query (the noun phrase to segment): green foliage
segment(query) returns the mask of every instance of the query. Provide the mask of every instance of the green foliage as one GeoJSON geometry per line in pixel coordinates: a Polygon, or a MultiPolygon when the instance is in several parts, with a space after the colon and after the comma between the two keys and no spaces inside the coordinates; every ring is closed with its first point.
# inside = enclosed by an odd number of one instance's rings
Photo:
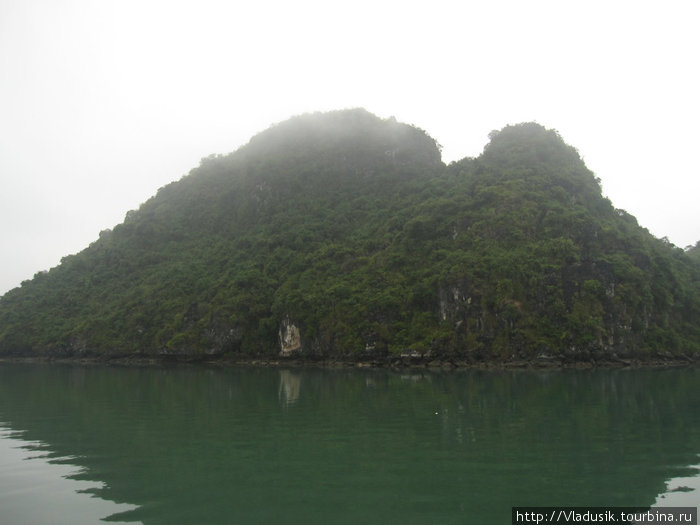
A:
{"type": "Polygon", "coordinates": [[[688,256],[697,262],[700,262],[700,241],[698,241],[694,246],[690,246],[686,248],[686,252],[688,256]]]}
{"type": "Polygon", "coordinates": [[[575,359],[654,354],[691,354],[700,352],[700,271],[695,248],[685,252],[651,236],[626,212],[614,209],[574,148],[565,144],[557,133],[535,124],[513,125],[493,134],[481,157],[443,165],[438,146],[423,130],[373,116],[362,109],[297,117],[259,134],[230,155],[206,157],[190,174],[167,186],[79,254],[64,258],[58,267],[34,277],[0,299],[0,354],[84,355],[89,354],[218,354],[277,355],[282,321],[287,319],[299,329],[303,354],[318,357],[362,357],[401,354],[484,359],[560,355],[575,359]]]}

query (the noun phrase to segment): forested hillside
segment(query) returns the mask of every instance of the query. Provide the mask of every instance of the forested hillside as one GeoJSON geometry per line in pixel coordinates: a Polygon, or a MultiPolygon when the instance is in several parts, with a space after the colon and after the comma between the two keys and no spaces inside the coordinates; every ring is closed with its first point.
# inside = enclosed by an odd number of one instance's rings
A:
{"type": "Polygon", "coordinates": [[[696,261],[700,262],[700,241],[698,241],[694,246],[686,248],[686,252],[690,257],[696,261]]]}
{"type": "Polygon", "coordinates": [[[538,357],[567,360],[700,356],[700,266],[693,255],[654,237],[631,216],[602,197],[599,183],[575,151],[554,131],[532,123],[510,126],[492,133],[482,155],[444,166],[437,143],[420,129],[357,110],[298,116],[261,133],[232,154],[210,156],[181,180],[171,183],[79,254],[65,257],[59,266],[34,277],[0,299],[0,355],[75,355],[302,356],[311,359],[384,359],[396,355],[422,356],[430,359],[493,360],[529,359],[538,357]]]}

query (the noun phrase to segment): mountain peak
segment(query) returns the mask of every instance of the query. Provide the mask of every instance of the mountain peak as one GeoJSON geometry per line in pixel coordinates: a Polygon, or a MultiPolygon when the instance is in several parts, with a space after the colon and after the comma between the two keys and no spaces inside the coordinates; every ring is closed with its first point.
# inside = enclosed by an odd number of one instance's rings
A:
{"type": "Polygon", "coordinates": [[[411,125],[401,123],[392,118],[382,119],[362,108],[325,112],[308,113],[296,116],[277,124],[254,136],[242,149],[246,155],[256,157],[263,156],[286,157],[290,155],[297,158],[301,156],[327,154],[334,151],[340,152],[347,158],[347,154],[354,155],[369,156],[376,159],[383,155],[405,165],[416,163],[433,167],[442,163],[438,143],[423,130],[411,125]]]}
{"type": "Polygon", "coordinates": [[[547,164],[582,165],[583,162],[577,150],[565,142],[556,130],[547,128],[535,122],[525,122],[513,125],[509,125],[500,130],[494,130],[489,135],[490,142],[485,146],[482,156],[482,160],[499,164],[500,166],[509,165],[529,166],[547,164]]]}

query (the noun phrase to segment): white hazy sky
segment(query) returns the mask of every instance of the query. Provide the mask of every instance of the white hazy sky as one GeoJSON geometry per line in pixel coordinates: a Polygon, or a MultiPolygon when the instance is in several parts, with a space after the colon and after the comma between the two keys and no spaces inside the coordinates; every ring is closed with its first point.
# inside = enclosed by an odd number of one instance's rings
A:
{"type": "Polygon", "coordinates": [[[362,107],[384,118],[391,116],[424,129],[442,144],[445,162],[480,154],[491,130],[522,121],[535,121],[559,131],[565,141],[577,148],[615,206],[635,215],[643,227],[681,247],[700,241],[700,173],[697,154],[700,124],[697,1],[558,0],[400,1],[232,0],[0,0],[0,294],[58,263],[61,257],[81,250],[170,181],[178,179],[208,154],[232,152],[258,131],[303,112],[362,107]]]}

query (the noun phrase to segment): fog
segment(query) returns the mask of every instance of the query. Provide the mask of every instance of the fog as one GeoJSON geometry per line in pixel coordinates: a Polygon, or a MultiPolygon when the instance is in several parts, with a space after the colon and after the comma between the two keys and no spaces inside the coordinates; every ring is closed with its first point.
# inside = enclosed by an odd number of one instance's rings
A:
{"type": "Polygon", "coordinates": [[[643,227],[681,247],[700,241],[700,174],[694,152],[698,136],[700,82],[694,66],[700,43],[692,3],[673,0],[664,3],[587,1],[389,2],[262,1],[246,3],[203,0],[191,1],[0,0],[0,294],[58,263],[61,257],[81,250],[170,181],[178,179],[211,153],[228,153],[265,128],[299,113],[358,107],[423,128],[442,145],[444,162],[480,154],[490,133],[508,124],[532,120],[559,131],[565,141],[577,148],[615,206],[635,215],[643,227]]]}

